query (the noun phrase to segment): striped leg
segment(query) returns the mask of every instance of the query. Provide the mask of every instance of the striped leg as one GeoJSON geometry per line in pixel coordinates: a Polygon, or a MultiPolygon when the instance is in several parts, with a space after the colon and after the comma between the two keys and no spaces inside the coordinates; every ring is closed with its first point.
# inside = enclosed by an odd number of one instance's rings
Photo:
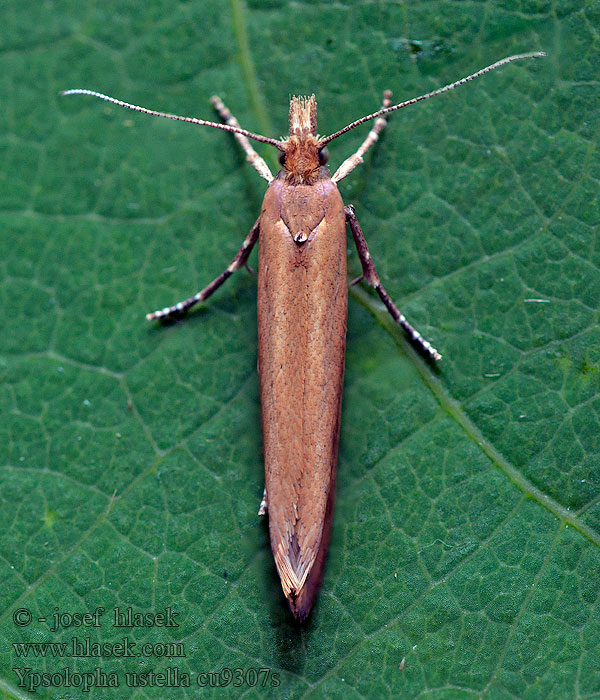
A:
{"type": "MultiPolygon", "coordinates": [[[[241,134],[234,133],[234,135],[246,153],[248,161],[267,182],[271,182],[273,176],[267,164],[256,152],[252,147],[247,137],[241,134]]],[[[223,121],[228,125],[239,128],[240,126],[237,120],[218,96],[211,97],[211,103],[223,121]]]]}
{"type": "Polygon", "coordinates": [[[258,516],[264,516],[267,512],[268,507],[267,504],[267,496],[266,487],[263,492],[262,500],[261,501],[258,512],[258,516]]]}
{"type": "MultiPolygon", "coordinates": [[[[385,115],[376,119],[374,125],[364,141],[356,152],[343,162],[333,176],[332,180],[337,183],[346,177],[359,165],[363,162],[363,157],[371,146],[377,141],[381,132],[385,127],[387,123],[385,115]]],[[[388,90],[384,92],[382,108],[390,107],[391,102],[392,92],[388,90]]]]}
{"type": "Polygon", "coordinates": [[[192,297],[180,302],[173,306],[169,307],[147,314],[146,319],[151,320],[172,318],[181,315],[186,312],[197,303],[205,300],[229,278],[236,270],[245,265],[248,258],[259,236],[259,230],[260,216],[253,226],[238,252],[229,266],[215,279],[205,288],[192,297]]]}
{"type": "Polygon", "coordinates": [[[439,361],[442,357],[410,324],[397,308],[381,284],[368,250],[367,244],[354,211],[354,206],[345,206],[346,219],[351,229],[362,265],[363,274],[351,283],[355,284],[364,280],[374,287],[394,320],[401,326],[406,333],[410,342],[417,351],[426,358],[432,361],[439,361]]]}

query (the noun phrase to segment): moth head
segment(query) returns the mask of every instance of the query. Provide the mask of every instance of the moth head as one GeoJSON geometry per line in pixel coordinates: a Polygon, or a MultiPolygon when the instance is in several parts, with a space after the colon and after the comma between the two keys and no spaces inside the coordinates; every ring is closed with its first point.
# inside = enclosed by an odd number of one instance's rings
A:
{"type": "Polygon", "coordinates": [[[283,149],[280,155],[280,161],[284,168],[286,180],[292,184],[312,184],[319,178],[319,168],[326,163],[326,153],[317,135],[317,105],[314,94],[310,97],[293,97],[290,102],[289,121],[289,136],[283,143],[283,149]]]}

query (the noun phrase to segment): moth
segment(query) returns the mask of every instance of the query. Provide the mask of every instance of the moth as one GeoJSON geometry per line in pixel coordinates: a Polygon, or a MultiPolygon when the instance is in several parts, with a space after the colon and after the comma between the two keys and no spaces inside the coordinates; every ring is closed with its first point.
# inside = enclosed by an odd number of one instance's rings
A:
{"type": "Polygon", "coordinates": [[[305,621],[315,601],[322,575],[330,536],[335,490],[347,319],[346,224],[351,230],[363,270],[353,284],[362,280],[373,286],[392,317],[404,330],[411,345],[430,362],[438,362],[442,355],[412,327],[382,287],[353,207],[344,205],[336,184],[356,169],[385,126],[387,114],[443,93],[510,62],[545,56],[540,52],[507,57],[447,86],[391,106],[391,93],[386,91],[381,109],[355,121],[330,136],[320,137],[317,132],[317,105],[315,97],[294,97],[290,100],[288,137],[278,141],[243,129],[218,96],[211,100],[223,123],[165,113],[140,107],[88,89],[66,90],[63,95],[86,94],[135,111],[233,132],[251,164],[268,183],[260,214],[230,265],[205,288],[184,301],[147,315],[148,320],[164,320],[179,316],[206,299],[245,263],[260,237],[258,275],[258,354],[265,469],[265,489],[259,515],[268,512],[271,547],[284,594],[295,619],[305,621]],[[326,145],[341,135],[373,119],[374,125],[359,149],[342,164],[332,177],[328,171],[326,145]],[[274,177],[264,160],[253,150],[248,138],[278,148],[281,169],[274,177]]]}

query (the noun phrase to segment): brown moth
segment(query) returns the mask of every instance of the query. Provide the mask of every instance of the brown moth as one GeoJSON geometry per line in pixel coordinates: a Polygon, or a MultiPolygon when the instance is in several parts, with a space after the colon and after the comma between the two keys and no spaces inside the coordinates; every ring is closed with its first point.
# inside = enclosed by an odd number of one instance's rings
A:
{"type": "Polygon", "coordinates": [[[390,106],[391,93],[385,92],[383,107],[325,138],[317,136],[317,105],[314,97],[293,97],[290,103],[288,138],[280,141],[245,131],[217,96],[212,101],[224,124],[148,110],[90,90],[74,89],[61,94],[87,94],[139,112],[232,131],[247,154],[248,161],[269,184],[259,216],[231,264],[214,281],[191,298],[147,315],[148,320],[174,318],[210,296],[233,272],[245,265],[253,247],[260,235],[258,282],[258,350],[265,466],[265,490],[259,513],[268,512],[271,546],[284,593],[295,619],[305,621],[315,600],[322,575],[330,535],[335,489],[347,317],[346,224],[350,227],[362,264],[362,274],[354,283],[364,280],[374,287],[395,321],[402,327],[414,348],[433,363],[442,356],[409,324],[382,287],[352,205],[345,208],[336,184],[362,162],[364,154],[378,139],[388,113],[448,91],[511,61],[546,55],[541,52],[507,57],[462,79],[427,94],[390,106]],[[326,145],[336,137],[374,118],[374,126],[358,150],[331,176],[326,166],[326,145]],[[248,138],[271,144],[279,150],[282,169],[274,178],[264,160],[251,148],[248,138]]]}

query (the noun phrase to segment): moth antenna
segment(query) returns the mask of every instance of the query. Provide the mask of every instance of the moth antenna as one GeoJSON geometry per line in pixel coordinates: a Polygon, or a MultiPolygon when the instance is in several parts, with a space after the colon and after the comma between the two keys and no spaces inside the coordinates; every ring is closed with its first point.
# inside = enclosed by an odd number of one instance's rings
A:
{"type": "Polygon", "coordinates": [[[380,110],[357,120],[331,135],[319,140],[319,148],[323,147],[332,140],[366,122],[389,113],[449,91],[474,79],[484,74],[513,61],[530,58],[538,58],[547,56],[545,52],[535,52],[533,53],[523,54],[506,57],[472,74],[436,90],[380,110]]]}
{"type": "Polygon", "coordinates": [[[274,146],[281,151],[285,150],[282,142],[257,134],[248,131],[239,127],[235,127],[227,124],[214,122],[196,118],[181,116],[149,109],[114,98],[101,93],[86,89],[70,89],[59,93],[63,96],[78,94],[87,95],[98,98],[125,108],[142,113],[165,118],[199,125],[203,125],[239,134],[251,139],[274,146]]]}

